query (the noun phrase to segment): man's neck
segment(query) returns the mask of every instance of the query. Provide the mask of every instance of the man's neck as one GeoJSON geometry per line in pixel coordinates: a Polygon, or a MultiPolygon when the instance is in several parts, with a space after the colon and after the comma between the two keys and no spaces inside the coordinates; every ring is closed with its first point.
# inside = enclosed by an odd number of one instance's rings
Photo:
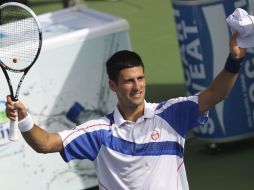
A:
{"type": "Polygon", "coordinates": [[[138,120],[138,118],[140,118],[144,113],[144,104],[141,105],[136,108],[130,108],[128,109],[124,108],[120,108],[122,107],[118,105],[118,108],[121,114],[124,119],[130,121],[134,121],[134,122],[138,120]]]}

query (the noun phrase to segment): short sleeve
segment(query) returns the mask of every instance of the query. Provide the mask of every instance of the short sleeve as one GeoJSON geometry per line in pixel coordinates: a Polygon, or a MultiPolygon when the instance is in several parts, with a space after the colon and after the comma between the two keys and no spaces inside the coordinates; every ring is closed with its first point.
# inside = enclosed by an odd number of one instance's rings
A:
{"type": "Polygon", "coordinates": [[[96,158],[103,143],[103,139],[107,136],[108,132],[107,130],[103,129],[88,129],[88,127],[80,127],[72,130],[67,130],[60,132],[59,133],[62,139],[63,143],[63,149],[60,153],[64,161],[69,162],[70,160],[77,159],[88,159],[92,161],[96,158]]]}
{"type": "Polygon", "coordinates": [[[160,105],[160,110],[158,115],[168,122],[169,125],[183,137],[185,137],[188,131],[193,128],[205,123],[208,121],[208,113],[204,115],[200,115],[199,113],[198,106],[198,96],[194,96],[182,97],[171,99],[166,102],[163,103],[163,105],[160,105]]]}

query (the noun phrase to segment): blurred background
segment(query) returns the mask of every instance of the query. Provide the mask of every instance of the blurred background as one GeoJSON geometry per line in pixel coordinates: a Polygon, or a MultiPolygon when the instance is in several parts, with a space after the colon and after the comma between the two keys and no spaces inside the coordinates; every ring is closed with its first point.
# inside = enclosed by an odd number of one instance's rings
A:
{"type": "MultiPolygon", "coordinates": [[[[176,32],[172,10],[172,3],[168,0],[161,0],[156,2],[151,0],[141,0],[137,1],[131,0],[70,0],[69,3],[70,6],[76,3],[93,9],[126,19],[129,23],[130,27],[129,32],[132,49],[141,55],[146,66],[146,76],[148,83],[148,96],[151,101],[163,98],[173,97],[185,94],[185,89],[183,86],[184,81],[179,54],[177,38],[176,37],[176,32]],[[173,88],[164,88],[168,85],[173,85],[173,88]],[[154,93],[158,90],[164,93],[154,93]]],[[[52,12],[64,8],[68,1],[55,0],[25,0],[26,4],[30,6],[37,14],[52,12]]]]}
{"type": "MultiPolygon", "coordinates": [[[[145,72],[147,81],[147,100],[151,102],[158,102],[167,99],[193,93],[191,89],[186,87],[186,74],[184,70],[182,52],[180,52],[179,36],[178,34],[176,13],[173,8],[173,2],[169,0],[81,0],[77,1],[43,0],[29,0],[23,1],[18,1],[27,4],[38,15],[56,11],[76,5],[76,4],[105,13],[122,18],[128,21],[129,25],[129,34],[131,49],[139,53],[143,59],[146,68],[145,72]]],[[[252,161],[254,158],[254,140],[249,133],[241,138],[228,138],[216,141],[217,137],[206,139],[207,135],[200,138],[200,133],[194,134],[191,131],[186,141],[185,156],[185,165],[187,172],[190,188],[194,190],[237,190],[241,189],[250,190],[254,189],[253,174],[254,165],[252,161]]],[[[194,8],[190,10],[190,19],[199,17],[199,15],[192,12],[198,11],[199,7],[194,3],[194,8]]],[[[234,5],[245,6],[247,1],[234,1],[234,5]]],[[[199,28],[204,28],[197,22],[194,24],[199,28]]],[[[175,10],[181,10],[180,5],[176,5],[175,10]]],[[[253,50],[249,50],[249,58],[253,54],[253,50]]],[[[206,50],[201,50],[209,54],[213,54],[206,50]]],[[[233,92],[233,96],[237,97],[237,92],[233,92]]],[[[204,1],[203,2],[212,2],[216,3],[219,1],[204,1]]],[[[221,48],[223,52],[229,50],[221,48]]],[[[222,3],[232,2],[226,0],[222,3]]],[[[225,60],[226,54],[221,58],[225,60]]],[[[97,189],[97,187],[92,187],[89,189],[97,189]]],[[[232,11],[236,7],[230,7],[232,11]]],[[[232,108],[238,110],[237,106],[232,108]]],[[[236,128],[241,127],[239,123],[236,128]]],[[[226,111],[230,112],[231,107],[226,111]]],[[[253,3],[249,1],[249,6],[253,3]]],[[[225,64],[222,62],[221,68],[225,64]]],[[[222,38],[221,43],[225,41],[222,38]]],[[[202,84],[206,85],[207,81],[202,84]]],[[[239,90],[238,86],[235,91],[239,90]]],[[[225,40],[228,41],[228,36],[225,40]]],[[[207,70],[211,69],[208,66],[207,70]]],[[[232,116],[225,116],[226,118],[232,116]]],[[[189,1],[183,1],[184,3],[189,1]]],[[[210,55],[204,55],[209,57],[210,55]]]]}

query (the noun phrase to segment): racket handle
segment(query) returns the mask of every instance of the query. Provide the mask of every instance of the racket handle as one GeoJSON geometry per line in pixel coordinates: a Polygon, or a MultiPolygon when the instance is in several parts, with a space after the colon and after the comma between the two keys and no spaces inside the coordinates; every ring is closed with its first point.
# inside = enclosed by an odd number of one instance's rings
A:
{"type": "Polygon", "coordinates": [[[18,129],[18,120],[12,121],[14,120],[10,120],[10,125],[9,140],[12,141],[17,141],[18,139],[18,132],[19,134],[18,129]]]}

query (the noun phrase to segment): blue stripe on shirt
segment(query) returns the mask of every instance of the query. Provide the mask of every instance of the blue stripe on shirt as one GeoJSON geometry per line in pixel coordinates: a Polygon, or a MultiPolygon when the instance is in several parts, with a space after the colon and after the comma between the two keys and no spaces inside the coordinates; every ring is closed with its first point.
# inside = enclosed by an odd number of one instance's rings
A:
{"type": "Polygon", "coordinates": [[[198,104],[192,101],[188,101],[175,102],[177,103],[171,105],[157,115],[164,119],[175,131],[183,137],[185,138],[187,131],[192,128],[198,126],[198,120],[199,116],[198,109],[198,104]]]}
{"type": "Polygon", "coordinates": [[[102,141],[101,137],[105,136],[104,134],[108,133],[108,131],[104,130],[97,130],[99,131],[95,131],[88,133],[88,132],[81,135],[74,139],[68,144],[64,147],[63,151],[61,152],[60,153],[63,159],[67,162],[74,159],[85,159],[94,160],[96,157],[101,147],[102,141]]]}
{"type": "Polygon", "coordinates": [[[169,155],[176,155],[180,157],[183,157],[183,148],[179,143],[171,141],[155,142],[151,142],[142,144],[138,144],[133,142],[127,141],[113,136],[112,135],[110,143],[108,140],[105,145],[105,146],[111,149],[116,151],[127,155],[138,156],[146,156],[169,155]]]}
{"type": "Polygon", "coordinates": [[[139,144],[121,139],[113,136],[110,131],[104,130],[100,130],[98,131],[94,131],[89,133],[85,133],[70,142],[64,149],[61,153],[61,155],[66,162],[75,159],[88,159],[92,161],[95,159],[99,152],[101,146],[103,145],[115,151],[119,152],[123,154],[135,156],[146,156],[169,155],[176,155],[182,158],[183,156],[183,147],[179,143],[171,141],[156,142],[152,142],[141,144],[139,144]]]}

